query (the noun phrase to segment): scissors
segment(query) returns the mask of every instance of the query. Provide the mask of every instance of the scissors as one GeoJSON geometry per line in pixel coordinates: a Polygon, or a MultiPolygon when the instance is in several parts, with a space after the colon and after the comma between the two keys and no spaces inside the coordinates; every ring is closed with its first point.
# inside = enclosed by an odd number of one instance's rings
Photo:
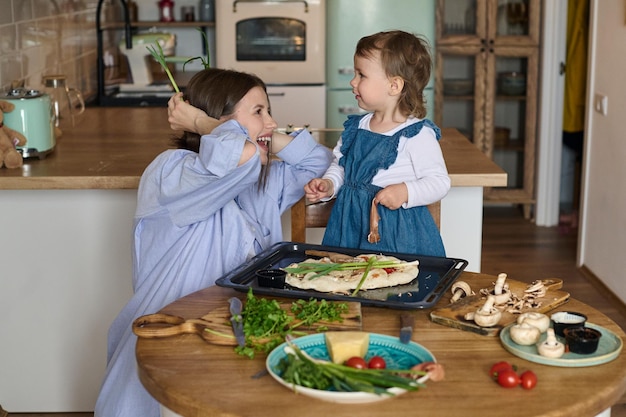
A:
{"type": "Polygon", "coordinates": [[[184,334],[198,334],[206,341],[212,344],[234,346],[238,344],[234,334],[232,326],[228,319],[208,317],[208,315],[201,318],[189,319],[185,319],[179,316],[157,313],[142,316],[133,321],[132,327],[133,333],[139,337],[148,338],[156,338],[169,337],[184,334]]]}

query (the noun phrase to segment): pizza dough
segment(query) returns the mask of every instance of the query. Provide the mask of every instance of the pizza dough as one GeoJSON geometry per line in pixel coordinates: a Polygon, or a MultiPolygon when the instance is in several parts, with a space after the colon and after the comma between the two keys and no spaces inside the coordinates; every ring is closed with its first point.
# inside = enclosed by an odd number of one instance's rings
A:
{"type": "MultiPolygon", "coordinates": [[[[305,274],[297,274],[287,273],[286,283],[296,288],[313,290],[321,292],[348,294],[356,289],[365,271],[365,265],[370,257],[376,257],[376,261],[396,261],[399,266],[380,268],[372,267],[359,290],[366,290],[397,286],[411,282],[418,277],[418,261],[407,262],[391,256],[371,254],[363,254],[356,257],[364,263],[363,268],[352,270],[339,270],[331,271],[327,274],[315,277],[316,272],[309,272],[305,274]]],[[[324,257],[320,259],[307,259],[302,263],[332,263],[329,258],[324,257]]],[[[293,263],[286,268],[296,268],[301,264],[293,263]]]]}

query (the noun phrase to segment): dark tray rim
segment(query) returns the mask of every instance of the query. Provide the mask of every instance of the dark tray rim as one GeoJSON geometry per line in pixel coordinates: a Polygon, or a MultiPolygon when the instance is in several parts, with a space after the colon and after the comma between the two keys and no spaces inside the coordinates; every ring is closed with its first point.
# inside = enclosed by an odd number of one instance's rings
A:
{"type": "Polygon", "coordinates": [[[468,261],[456,258],[424,256],[381,251],[377,253],[396,257],[405,261],[419,260],[420,264],[439,263],[446,263],[450,265],[434,288],[417,302],[407,302],[391,300],[382,300],[370,299],[362,297],[320,292],[311,290],[287,289],[264,287],[253,285],[254,281],[253,277],[255,271],[267,268],[267,262],[273,260],[283,252],[287,250],[301,252],[303,257],[306,250],[312,250],[336,252],[354,255],[370,252],[365,250],[344,248],[294,242],[278,242],[272,246],[241,265],[232,271],[217,279],[216,285],[233,289],[243,292],[248,292],[251,287],[256,295],[260,294],[279,297],[306,299],[312,298],[339,301],[348,301],[359,302],[364,305],[401,309],[421,309],[433,307],[446,292],[468,265],[468,261]]]}

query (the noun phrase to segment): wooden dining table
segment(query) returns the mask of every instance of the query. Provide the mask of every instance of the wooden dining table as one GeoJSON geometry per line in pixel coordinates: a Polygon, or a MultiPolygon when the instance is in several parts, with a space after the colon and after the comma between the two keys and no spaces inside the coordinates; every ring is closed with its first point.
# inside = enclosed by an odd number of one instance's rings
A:
{"type": "MultiPolygon", "coordinates": [[[[186,334],[163,338],[138,338],[136,349],[139,377],[146,389],[167,411],[183,416],[265,417],[284,416],[370,416],[393,417],[413,415],[430,416],[506,416],[510,417],[549,416],[594,416],[606,412],[626,391],[626,355],[622,352],[609,362],[591,366],[554,366],[524,359],[507,352],[498,336],[487,336],[435,323],[429,319],[430,309],[402,310],[362,305],[362,330],[369,332],[394,336],[399,335],[401,313],[414,316],[415,324],[412,340],[429,350],[445,370],[445,379],[437,382],[427,381],[424,388],[378,402],[365,404],[335,404],[297,394],[276,382],[271,376],[252,377],[265,369],[266,356],[260,354],[251,360],[235,353],[233,347],[209,344],[196,334],[186,334]],[[490,366],[502,360],[516,364],[518,371],[531,370],[537,374],[538,385],[532,390],[500,387],[489,375],[490,366]]],[[[246,294],[233,289],[213,286],[188,295],[163,308],[160,312],[188,318],[198,318],[213,310],[227,306],[229,297],[235,296],[245,300],[246,294]]],[[[624,331],[612,320],[591,306],[572,298],[552,311],[576,311],[587,315],[589,323],[600,326],[614,333],[623,342],[626,338],[624,331]]],[[[497,277],[464,271],[458,279],[470,283],[472,288],[489,288],[497,277]]],[[[434,308],[444,307],[450,301],[445,294],[434,308]]],[[[562,290],[567,290],[566,280],[562,290]]]]}

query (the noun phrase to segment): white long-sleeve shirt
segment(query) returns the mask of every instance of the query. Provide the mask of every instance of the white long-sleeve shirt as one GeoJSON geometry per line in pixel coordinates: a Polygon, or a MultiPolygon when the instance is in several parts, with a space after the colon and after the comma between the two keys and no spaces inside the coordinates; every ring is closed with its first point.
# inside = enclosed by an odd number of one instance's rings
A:
{"type": "MultiPolygon", "coordinates": [[[[401,137],[399,141],[397,159],[387,170],[379,170],[374,177],[372,184],[383,188],[393,184],[405,183],[408,190],[408,202],[402,205],[403,208],[408,208],[428,205],[441,200],[448,194],[451,184],[441,149],[433,129],[424,126],[418,134],[412,138],[401,137]]],[[[341,137],[333,150],[334,160],[322,178],[332,180],[334,187],[334,195],[324,200],[329,200],[335,197],[344,182],[344,168],[338,164],[342,155],[341,151],[342,141],[341,137]]],[[[391,136],[397,131],[422,120],[411,116],[403,124],[383,134],[391,136]]],[[[369,125],[373,114],[368,114],[361,119],[359,125],[360,129],[370,130],[369,125]]]]}

